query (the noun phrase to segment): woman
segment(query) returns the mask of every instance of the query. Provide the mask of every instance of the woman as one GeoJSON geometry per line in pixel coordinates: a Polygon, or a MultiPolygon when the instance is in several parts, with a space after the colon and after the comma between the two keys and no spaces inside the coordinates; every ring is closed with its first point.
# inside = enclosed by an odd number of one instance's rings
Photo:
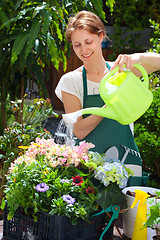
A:
{"type": "MultiPolygon", "coordinates": [[[[136,62],[138,62],[146,68],[148,73],[151,72],[156,71],[158,67],[153,65],[153,61],[143,59],[145,54],[120,55],[115,62],[106,62],[102,54],[101,44],[105,36],[104,26],[98,16],[91,12],[85,11],[81,11],[70,19],[66,33],[67,40],[71,41],[74,51],[78,57],[83,62],[83,66],[63,75],[56,89],[56,94],[63,102],[66,113],[74,112],[83,108],[90,107],[103,107],[104,103],[99,94],[99,83],[104,76],[118,64],[120,65],[120,70],[123,71],[123,63],[126,63],[126,67],[133,71],[137,76],[141,75],[140,71],[132,66],[136,62]]],[[[125,150],[124,146],[138,152],[138,149],[133,138],[132,132],[129,125],[122,125],[114,120],[94,115],[88,115],[90,116],[79,117],[73,128],[74,135],[78,138],[77,145],[79,141],[86,140],[87,142],[91,142],[96,145],[93,150],[100,153],[104,153],[113,146],[117,147],[119,154],[119,160],[125,154],[125,150]]],[[[125,160],[125,164],[130,164],[141,167],[141,161],[140,154],[137,155],[133,154],[128,154],[125,160]]]]}

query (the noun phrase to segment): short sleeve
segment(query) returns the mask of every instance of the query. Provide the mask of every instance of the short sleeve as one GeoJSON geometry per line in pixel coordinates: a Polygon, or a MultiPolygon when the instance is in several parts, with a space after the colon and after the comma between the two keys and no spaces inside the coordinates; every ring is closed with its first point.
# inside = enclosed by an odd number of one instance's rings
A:
{"type": "Polygon", "coordinates": [[[82,74],[79,72],[72,71],[63,75],[60,80],[55,90],[55,93],[60,100],[62,101],[62,91],[69,93],[75,96],[80,100],[82,106],[83,96],[82,97],[83,93],[82,85],[83,87],[82,78],[82,74]]]}

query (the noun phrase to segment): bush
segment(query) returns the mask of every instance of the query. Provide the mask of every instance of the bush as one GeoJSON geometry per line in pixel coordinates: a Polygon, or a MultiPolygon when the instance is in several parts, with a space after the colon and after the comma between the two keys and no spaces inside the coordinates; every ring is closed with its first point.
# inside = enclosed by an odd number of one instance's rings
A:
{"type": "Polygon", "coordinates": [[[160,103],[159,99],[160,95],[160,88],[159,88],[152,90],[153,94],[153,101],[150,107],[143,116],[139,119],[137,121],[135,125],[135,140],[138,146],[141,153],[141,158],[142,156],[144,168],[148,169],[148,170],[151,174],[155,175],[156,174],[160,179],[160,147],[159,149],[160,143],[160,103]]]}

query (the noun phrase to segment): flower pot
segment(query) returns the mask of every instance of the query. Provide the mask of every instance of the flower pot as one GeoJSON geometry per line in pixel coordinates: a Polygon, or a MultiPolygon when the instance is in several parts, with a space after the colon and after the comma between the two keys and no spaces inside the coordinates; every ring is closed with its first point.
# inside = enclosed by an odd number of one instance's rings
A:
{"type": "MultiPolygon", "coordinates": [[[[133,231],[135,223],[136,216],[138,207],[138,203],[133,209],[130,209],[124,213],[123,214],[123,225],[124,235],[129,238],[132,238],[133,231]]],[[[134,200],[134,197],[131,196],[126,194],[126,193],[128,190],[132,192],[137,189],[140,190],[154,194],[158,189],[154,188],[146,187],[133,186],[135,187],[127,187],[122,190],[122,191],[125,195],[128,207],[130,207],[132,204],[134,200]]],[[[156,231],[151,229],[152,228],[147,228],[147,240],[151,240],[154,235],[156,235],[156,231]]],[[[147,209],[148,209],[150,205],[148,203],[147,205],[147,209]]],[[[159,201],[160,201],[160,200],[156,200],[159,201]]]]}

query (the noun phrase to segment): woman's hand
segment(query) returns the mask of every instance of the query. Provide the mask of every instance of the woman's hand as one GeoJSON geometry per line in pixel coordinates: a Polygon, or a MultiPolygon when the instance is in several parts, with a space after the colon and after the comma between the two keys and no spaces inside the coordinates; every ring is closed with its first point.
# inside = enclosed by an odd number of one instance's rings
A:
{"type": "Polygon", "coordinates": [[[140,76],[142,75],[140,71],[136,68],[132,66],[136,63],[142,64],[141,65],[146,69],[147,73],[151,73],[160,69],[160,54],[152,52],[145,52],[143,53],[125,54],[124,55],[122,54],[119,55],[113,64],[111,68],[111,72],[118,64],[119,66],[119,70],[120,72],[123,71],[124,67],[123,66],[125,63],[125,67],[128,69],[129,69],[138,76],[140,76]]]}
{"type": "MultiPolygon", "coordinates": [[[[78,118],[76,123],[74,123],[73,131],[75,136],[80,139],[82,139],[88,135],[92,130],[94,130],[97,125],[102,121],[103,117],[91,114],[91,115],[85,118],[84,118],[81,116],[78,118]]],[[[66,92],[62,91],[62,98],[65,110],[65,113],[69,113],[74,112],[82,109],[81,108],[80,100],[75,96],[66,92]]],[[[106,105],[102,106],[105,107],[105,106],[106,105]]]]}
{"type": "Polygon", "coordinates": [[[138,54],[127,54],[129,55],[125,54],[126,55],[120,54],[115,61],[111,68],[111,72],[118,64],[119,66],[119,70],[121,73],[124,69],[124,66],[123,66],[125,63],[125,67],[128,69],[132,69],[134,64],[140,62],[140,55],[138,54]]]}

